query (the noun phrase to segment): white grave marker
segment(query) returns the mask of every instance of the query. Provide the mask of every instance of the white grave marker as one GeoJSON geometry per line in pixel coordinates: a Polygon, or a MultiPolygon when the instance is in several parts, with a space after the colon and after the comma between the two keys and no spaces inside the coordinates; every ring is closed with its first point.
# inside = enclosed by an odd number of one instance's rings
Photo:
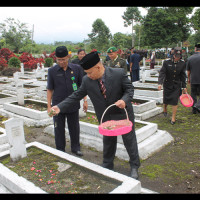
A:
{"type": "Polygon", "coordinates": [[[21,73],[24,74],[24,64],[22,63],[20,64],[21,68],[21,73]]]}
{"type": "Polygon", "coordinates": [[[45,80],[45,70],[46,69],[42,68],[41,73],[41,80],[45,80]]]}
{"type": "Polygon", "coordinates": [[[16,85],[18,81],[19,77],[18,71],[17,73],[16,71],[13,75],[14,80],[15,84],[16,85]]]}
{"type": "Polygon", "coordinates": [[[18,105],[24,105],[24,93],[23,82],[18,82],[16,86],[17,94],[17,99],[18,105]]]}
{"type": "Polygon", "coordinates": [[[145,69],[146,65],[145,56],[144,58],[143,56],[143,66],[145,69]]]}
{"type": "Polygon", "coordinates": [[[142,69],[142,83],[146,82],[145,81],[146,76],[145,67],[142,69]]]}
{"type": "Polygon", "coordinates": [[[8,138],[8,141],[10,145],[10,156],[12,160],[13,161],[15,162],[27,156],[27,153],[25,144],[24,131],[23,124],[23,120],[18,118],[12,118],[4,122],[6,131],[6,134],[8,138]]]}

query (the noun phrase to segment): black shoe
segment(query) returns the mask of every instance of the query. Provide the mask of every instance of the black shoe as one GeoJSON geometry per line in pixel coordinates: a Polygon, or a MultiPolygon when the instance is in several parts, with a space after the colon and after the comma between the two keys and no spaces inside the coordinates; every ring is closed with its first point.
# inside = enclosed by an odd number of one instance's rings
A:
{"type": "Polygon", "coordinates": [[[83,156],[83,153],[80,151],[72,151],[72,153],[76,154],[78,156],[83,156]]]}
{"type": "Polygon", "coordinates": [[[137,168],[131,168],[131,172],[130,177],[135,179],[138,180],[139,179],[138,170],[137,168]]]}
{"type": "Polygon", "coordinates": [[[196,114],[197,112],[200,113],[200,109],[198,105],[197,107],[196,103],[193,107],[193,109],[194,113],[192,114],[196,114]]]}
{"type": "Polygon", "coordinates": [[[163,112],[164,117],[167,117],[167,112],[163,112]]]}
{"type": "Polygon", "coordinates": [[[197,113],[197,110],[194,108],[193,107],[192,113],[195,114],[197,113]]]}
{"type": "Polygon", "coordinates": [[[176,122],[171,120],[170,122],[172,125],[176,124],[174,123],[176,122]]]}
{"type": "Polygon", "coordinates": [[[110,170],[113,170],[114,166],[113,164],[107,165],[109,164],[103,164],[105,163],[101,164],[102,167],[110,170]]]}

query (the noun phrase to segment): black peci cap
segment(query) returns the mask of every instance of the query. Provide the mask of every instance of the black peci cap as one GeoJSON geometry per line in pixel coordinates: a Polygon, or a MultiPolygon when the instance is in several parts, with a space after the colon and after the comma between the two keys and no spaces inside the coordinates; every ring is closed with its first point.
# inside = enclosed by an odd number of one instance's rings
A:
{"type": "Polygon", "coordinates": [[[87,54],[81,59],[80,64],[83,68],[85,70],[89,69],[96,65],[100,60],[98,53],[95,51],[96,52],[92,52],[87,54]]]}
{"type": "Polygon", "coordinates": [[[57,46],[55,53],[56,57],[63,58],[61,57],[66,57],[68,55],[68,51],[66,47],[64,46],[59,46],[58,48],[57,46]]]}

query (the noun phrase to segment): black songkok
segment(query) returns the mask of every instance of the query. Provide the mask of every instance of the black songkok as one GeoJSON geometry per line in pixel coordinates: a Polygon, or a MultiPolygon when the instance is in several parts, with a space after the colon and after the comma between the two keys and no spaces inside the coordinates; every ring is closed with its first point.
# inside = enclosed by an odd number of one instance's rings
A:
{"type": "Polygon", "coordinates": [[[87,70],[91,68],[97,64],[100,60],[100,59],[97,52],[92,52],[87,54],[81,59],[80,64],[83,68],[85,70],[87,70]]]}
{"type": "Polygon", "coordinates": [[[55,53],[56,57],[63,58],[61,57],[66,57],[68,55],[68,51],[66,47],[64,46],[59,46],[58,48],[57,46],[55,53]]]}

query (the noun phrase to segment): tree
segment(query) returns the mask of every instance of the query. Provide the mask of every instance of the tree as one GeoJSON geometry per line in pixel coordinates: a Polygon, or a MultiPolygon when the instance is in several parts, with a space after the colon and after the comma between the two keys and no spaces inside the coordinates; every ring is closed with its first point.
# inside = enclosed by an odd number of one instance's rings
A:
{"type": "Polygon", "coordinates": [[[92,25],[93,29],[91,34],[88,34],[89,39],[90,38],[92,45],[91,43],[91,48],[95,48],[101,51],[104,51],[109,48],[110,40],[112,36],[109,29],[101,19],[96,19],[92,25]]]}
{"type": "Polygon", "coordinates": [[[0,32],[2,35],[1,37],[5,39],[6,43],[7,44],[8,44],[13,48],[15,53],[19,53],[20,48],[29,43],[31,43],[31,31],[29,31],[25,23],[20,23],[19,20],[15,21],[14,18],[7,18],[5,21],[5,23],[0,23],[0,32]]]}
{"type": "Polygon", "coordinates": [[[143,23],[145,32],[144,35],[144,40],[146,44],[147,45],[152,47],[153,48],[159,48],[164,47],[168,48],[169,44],[175,43],[177,43],[180,41],[185,41],[189,36],[190,31],[189,24],[189,18],[187,15],[191,13],[193,9],[192,7],[168,7],[164,8],[152,7],[148,9],[148,13],[144,19],[143,23]]]}
{"type": "Polygon", "coordinates": [[[131,35],[128,35],[118,32],[114,34],[112,40],[112,42],[111,42],[113,46],[115,46],[117,48],[121,49],[125,48],[129,48],[131,47],[132,37],[131,35]]]}
{"type": "Polygon", "coordinates": [[[142,17],[138,8],[139,7],[127,7],[125,13],[124,11],[124,15],[122,17],[124,20],[124,26],[127,27],[131,25],[132,29],[132,48],[134,45],[134,41],[133,28],[133,24],[134,20],[136,22],[141,22],[142,18],[142,17]]]}
{"type": "Polygon", "coordinates": [[[200,8],[196,10],[194,14],[191,18],[192,28],[193,26],[194,30],[200,30],[200,8]]]}

